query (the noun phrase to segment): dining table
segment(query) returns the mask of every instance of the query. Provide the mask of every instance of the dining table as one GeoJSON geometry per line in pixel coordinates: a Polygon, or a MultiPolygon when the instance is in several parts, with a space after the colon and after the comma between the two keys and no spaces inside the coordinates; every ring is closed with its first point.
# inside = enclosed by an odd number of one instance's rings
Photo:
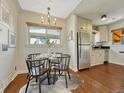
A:
{"type": "Polygon", "coordinates": [[[61,57],[61,54],[63,53],[41,53],[35,57],[37,58],[35,59],[41,59],[48,58],[50,60],[58,58],[56,57],[61,57]]]}
{"type": "MultiPolygon", "coordinates": [[[[60,58],[62,53],[49,53],[51,54],[45,53],[39,53],[41,54],[37,55],[35,59],[37,60],[48,59],[49,64],[48,62],[49,66],[50,72],[50,84],[54,84],[58,79],[58,78],[57,74],[55,77],[54,74],[55,73],[52,73],[51,61],[52,63],[57,61],[59,60],[57,60],[59,56],[60,58]],[[54,81],[54,79],[55,79],[55,80],[54,81]]],[[[48,82],[47,77],[46,80],[45,80],[41,83],[44,85],[49,85],[48,82]]]]}

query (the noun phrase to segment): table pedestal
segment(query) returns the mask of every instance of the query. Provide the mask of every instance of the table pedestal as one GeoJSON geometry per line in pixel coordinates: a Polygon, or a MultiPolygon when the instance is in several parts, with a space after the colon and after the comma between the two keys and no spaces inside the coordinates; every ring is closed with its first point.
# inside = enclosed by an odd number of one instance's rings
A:
{"type": "MultiPolygon", "coordinates": [[[[54,76],[53,73],[50,77],[50,84],[55,84],[58,79],[58,76],[56,74],[55,79],[55,83],[54,80],[54,76]]],[[[48,79],[47,78],[40,84],[45,85],[50,85],[48,83],[48,79]]]]}

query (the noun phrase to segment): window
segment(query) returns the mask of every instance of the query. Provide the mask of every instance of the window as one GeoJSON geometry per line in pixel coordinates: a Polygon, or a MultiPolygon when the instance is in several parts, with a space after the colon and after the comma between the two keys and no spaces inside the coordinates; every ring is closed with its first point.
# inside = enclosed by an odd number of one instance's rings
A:
{"type": "Polygon", "coordinates": [[[46,44],[48,40],[52,43],[53,41],[55,45],[56,43],[57,45],[61,44],[61,29],[52,28],[48,28],[43,26],[44,27],[40,26],[41,27],[35,26],[27,26],[29,27],[28,36],[29,44],[32,45],[46,45],[46,44]]]}
{"type": "Polygon", "coordinates": [[[118,29],[112,30],[112,43],[115,44],[124,44],[124,28],[120,28],[118,29]]]}

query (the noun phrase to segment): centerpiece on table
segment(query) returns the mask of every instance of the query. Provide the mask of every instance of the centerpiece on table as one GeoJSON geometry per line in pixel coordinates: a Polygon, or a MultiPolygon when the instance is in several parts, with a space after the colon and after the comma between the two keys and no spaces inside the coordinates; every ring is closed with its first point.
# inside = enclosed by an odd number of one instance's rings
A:
{"type": "Polygon", "coordinates": [[[53,40],[51,43],[49,38],[47,38],[46,44],[48,48],[48,51],[47,51],[49,55],[51,52],[50,48],[52,47],[52,44],[53,46],[55,42],[53,40]]]}

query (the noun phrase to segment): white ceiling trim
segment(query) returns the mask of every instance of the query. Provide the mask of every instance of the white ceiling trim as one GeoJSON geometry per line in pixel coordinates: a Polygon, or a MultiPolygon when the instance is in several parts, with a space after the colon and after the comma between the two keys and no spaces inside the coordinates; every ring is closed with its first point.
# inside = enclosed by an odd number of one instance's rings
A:
{"type": "Polygon", "coordinates": [[[47,14],[47,7],[50,7],[51,9],[50,14],[51,12],[51,15],[56,17],[65,18],[76,8],[81,1],[82,0],[18,0],[20,5],[22,9],[31,11],[44,14],[47,14]]]}

